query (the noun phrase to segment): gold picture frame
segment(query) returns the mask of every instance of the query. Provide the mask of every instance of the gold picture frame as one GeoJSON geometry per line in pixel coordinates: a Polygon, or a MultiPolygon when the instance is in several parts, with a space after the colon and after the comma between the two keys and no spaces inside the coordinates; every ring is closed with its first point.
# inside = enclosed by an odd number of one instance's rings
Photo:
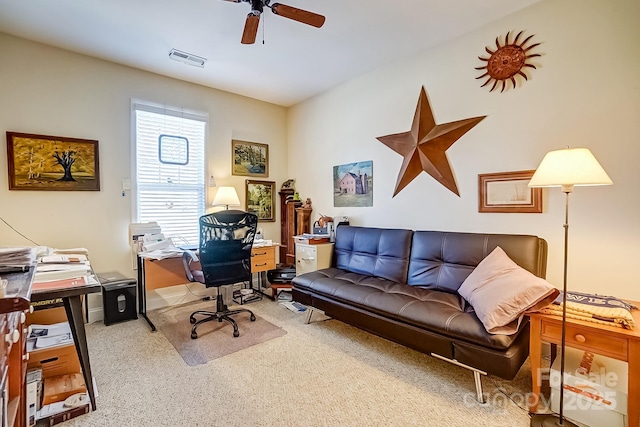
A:
{"type": "Polygon", "coordinates": [[[9,190],[84,191],[100,191],[99,159],[98,141],[74,138],[11,132],[6,132],[9,185],[9,190]]]}
{"type": "Polygon", "coordinates": [[[481,174],[478,175],[479,199],[478,211],[482,213],[542,213],[542,188],[529,188],[527,185],[536,170],[525,170],[521,171],[481,174]]]}
{"type": "Polygon", "coordinates": [[[246,179],[246,193],[245,209],[246,211],[257,215],[259,221],[270,222],[275,222],[275,211],[276,207],[275,202],[275,195],[276,193],[274,181],[264,181],[250,180],[246,179]]]}
{"type": "Polygon", "coordinates": [[[268,177],[269,173],[269,146],[265,144],[236,140],[232,140],[232,175],[241,176],[268,177]]]}

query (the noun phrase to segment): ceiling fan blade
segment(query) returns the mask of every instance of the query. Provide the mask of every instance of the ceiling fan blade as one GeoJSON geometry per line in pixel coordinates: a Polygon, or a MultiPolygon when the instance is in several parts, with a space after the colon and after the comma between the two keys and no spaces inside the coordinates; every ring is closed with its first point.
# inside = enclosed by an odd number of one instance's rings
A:
{"type": "Polygon", "coordinates": [[[256,38],[258,30],[260,18],[260,15],[256,15],[250,12],[247,16],[241,41],[242,44],[251,44],[255,43],[256,38]]]}
{"type": "Polygon", "coordinates": [[[325,17],[321,15],[311,12],[286,5],[277,3],[274,3],[271,7],[273,13],[299,22],[319,28],[322,27],[325,21],[325,17]]]}

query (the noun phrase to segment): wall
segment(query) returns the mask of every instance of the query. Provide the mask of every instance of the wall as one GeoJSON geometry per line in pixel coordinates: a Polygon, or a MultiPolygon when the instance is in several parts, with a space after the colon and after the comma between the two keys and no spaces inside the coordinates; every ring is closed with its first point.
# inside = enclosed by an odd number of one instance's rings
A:
{"type": "MultiPolygon", "coordinates": [[[[131,98],[210,113],[206,150],[208,158],[208,172],[216,177],[217,185],[234,185],[244,205],[245,177],[231,176],[231,138],[270,144],[270,180],[279,185],[287,178],[286,135],[286,110],[281,107],[232,94],[188,83],[16,38],[0,33],[0,45],[3,53],[0,57],[0,131],[4,142],[6,131],[11,131],[82,138],[99,140],[101,192],[8,191],[7,172],[0,173],[0,218],[39,244],[58,248],[87,247],[96,272],[119,271],[127,275],[133,275],[128,239],[128,226],[131,221],[131,194],[121,195],[123,178],[131,178],[131,98]]],[[[27,245],[32,244],[0,222],[0,245],[27,245]]],[[[192,296],[183,289],[170,288],[164,292],[164,300],[174,303],[192,296]]],[[[267,238],[279,241],[279,221],[261,224],[267,238]]],[[[7,171],[6,148],[0,149],[0,171],[7,171]]],[[[150,307],[164,304],[150,295],[150,307]]],[[[192,285],[193,293],[202,293],[202,285],[192,285]]],[[[92,310],[99,310],[101,302],[94,298],[92,310]]],[[[215,189],[210,188],[207,202],[213,201],[215,189]]]]}
{"type": "Polygon", "coordinates": [[[355,225],[441,230],[535,234],[549,241],[548,279],[558,287],[562,286],[564,195],[559,189],[544,190],[544,214],[498,214],[478,213],[477,174],[535,169],[547,151],[566,147],[589,147],[615,183],[609,187],[579,187],[570,197],[569,289],[573,289],[640,300],[640,274],[635,264],[640,258],[640,176],[637,165],[640,158],[640,96],[638,80],[640,73],[640,25],[640,3],[635,0],[546,0],[445,44],[374,71],[291,108],[288,117],[289,170],[302,197],[312,197],[315,211],[328,215],[348,215],[355,225]],[[489,116],[446,151],[457,181],[460,197],[453,194],[424,172],[392,199],[393,192],[402,157],[378,141],[376,137],[410,130],[421,85],[427,90],[437,124],[484,115],[489,116]],[[533,62],[538,68],[529,72],[530,79],[514,90],[492,91],[480,87],[477,56],[486,56],[485,46],[494,47],[495,37],[522,30],[542,45],[530,51],[543,54],[533,62]],[[373,160],[373,208],[333,208],[332,167],[336,164],[373,160]]]}

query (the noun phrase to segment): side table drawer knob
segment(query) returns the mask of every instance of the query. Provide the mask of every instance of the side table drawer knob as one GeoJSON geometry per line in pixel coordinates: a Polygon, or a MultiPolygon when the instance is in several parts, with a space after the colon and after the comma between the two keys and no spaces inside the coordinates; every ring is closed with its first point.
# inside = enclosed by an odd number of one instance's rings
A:
{"type": "Polygon", "coordinates": [[[575,336],[575,340],[580,343],[582,343],[586,342],[586,337],[584,335],[580,334],[576,334],[575,336]]]}
{"type": "Polygon", "coordinates": [[[10,344],[16,343],[19,340],[20,336],[20,331],[16,329],[11,332],[6,334],[5,337],[5,341],[10,344]]]}

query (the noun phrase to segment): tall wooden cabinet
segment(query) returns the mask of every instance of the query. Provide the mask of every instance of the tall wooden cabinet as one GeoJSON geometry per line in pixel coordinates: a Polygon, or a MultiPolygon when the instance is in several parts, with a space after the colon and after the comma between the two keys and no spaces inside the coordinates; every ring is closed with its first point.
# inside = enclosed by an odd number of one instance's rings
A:
{"type": "Polygon", "coordinates": [[[293,237],[296,232],[296,220],[295,209],[303,204],[299,201],[287,201],[287,197],[294,194],[294,189],[283,189],[279,192],[280,198],[281,226],[281,244],[279,257],[280,261],[288,265],[293,265],[295,262],[294,254],[295,250],[293,241],[293,237]]]}
{"type": "Polygon", "coordinates": [[[1,388],[2,404],[1,408],[3,425],[11,427],[21,427],[26,425],[26,401],[25,380],[27,363],[26,340],[27,330],[25,326],[26,314],[30,308],[30,296],[34,269],[32,268],[29,272],[21,273],[6,274],[1,277],[9,281],[5,291],[12,296],[0,297],[0,331],[2,335],[0,339],[2,348],[0,355],[1,388]]]}
{"type": "Polygon", "coordinates": [[[310,221],[312,208],[303,208],[301,201],[286,200],[295,193],[293,189],[282,189],[279,193],[280,197],[281,229],[280,261],[288,265],[296,265],[294,236],[310,232],[311,228],[310,221]]]}

